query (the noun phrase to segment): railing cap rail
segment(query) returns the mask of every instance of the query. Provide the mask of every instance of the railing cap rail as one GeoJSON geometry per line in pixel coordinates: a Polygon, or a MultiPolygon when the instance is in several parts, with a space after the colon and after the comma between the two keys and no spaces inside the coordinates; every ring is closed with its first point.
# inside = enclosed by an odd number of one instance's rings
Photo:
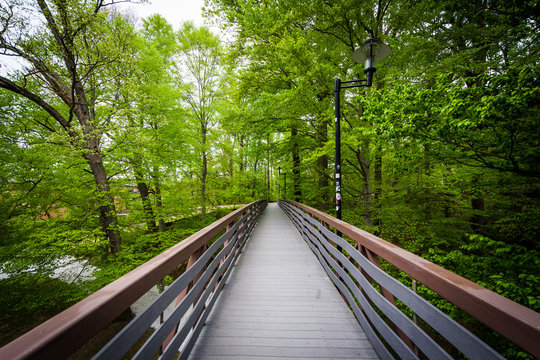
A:
{"type": "Polygon", "coordinates": [[[403,271],[475,318],[488,326],[536,357],[540,358],[540,313],[526,307],[498,294],[454,273],[365,231],[316,209],[294,201],[284,200],[300,208],[313,215],[403,271]]]}
{"type": "Polygon", "coordinates": [[[153,286],[157,284],[177,266],[187,260],[189,256],[233,222],[243,213],[264,200],[256,201],[230,213],[188,237],[162,253],[57,315],[14,340],[0,349],[0,359],[9,359],[13,360],[34,358],[38,359],[66,358],[93,336],[103,329],[153,286]]]}

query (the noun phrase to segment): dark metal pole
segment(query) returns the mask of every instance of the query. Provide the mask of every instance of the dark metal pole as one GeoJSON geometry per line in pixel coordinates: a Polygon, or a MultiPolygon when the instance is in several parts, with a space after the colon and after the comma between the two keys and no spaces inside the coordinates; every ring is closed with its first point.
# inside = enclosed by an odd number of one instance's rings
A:
{"type": "Polygon", "coordinates": [[[341,81],[339,78],[335,80],[334,93],[335,91],[335,173],[336,195],[336,218],[341,219],[342,200],[341,197],[341,161],[340,130],[340,99],[341,81]]]}
{"type": "MultiPolygon", "coordinates": [[[[341,171],[341,145],[340,122],[340,99],[341,81],[339,78],[335,80],[334,88],[335,96],[335,173],[336,195],[336,218],[341,220],[342,216],[341,212],[342,208],[341,185],[342,182],[341,171]]],[[[342,233],[340,231],[336,231],[337,236],[342,236],[342,233]]],[[[342,253],[342,248],[339,246],[337,246],[337,250],[342,253]]]]}
{"type": "MultiPolygon", "coordinates": [[[[366,76],[366,82],[365,86],[367,87],[371,87],[372,85],[372,83],[373,75],[377,68],[371,67],[369,69],[365,70],[366,76]]],[[[373,63],[373,61],[370,61],[370,63],[373,63]]]]}

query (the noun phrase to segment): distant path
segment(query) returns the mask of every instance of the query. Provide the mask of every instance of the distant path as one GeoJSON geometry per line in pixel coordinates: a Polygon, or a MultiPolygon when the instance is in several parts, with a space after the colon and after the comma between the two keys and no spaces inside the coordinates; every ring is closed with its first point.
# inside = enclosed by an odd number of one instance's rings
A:
{"type": "Polygon", "coordinates": [[[346,305],[314,255],[290,221],[276,203],[271,203],[266,209],[253,233],[252,237],[225,287],[192,352],[190,359],[273,359],[277,358],[298,359],[373,359],[377,356],[359,324],[346,305]]]}

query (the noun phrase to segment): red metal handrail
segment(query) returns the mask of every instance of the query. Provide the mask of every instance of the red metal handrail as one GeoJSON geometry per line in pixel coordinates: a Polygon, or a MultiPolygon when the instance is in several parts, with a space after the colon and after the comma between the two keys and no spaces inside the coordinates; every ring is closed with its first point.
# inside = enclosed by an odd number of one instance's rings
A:
{"type": "Polygon", "coordinates": [[[0,359],[16,360],[21,359],[57,359],[66,358],[73,353],[91,338],[102,330],[152,287],[159,283],[162,279],[204,246],[221,231],[225,230],[241,216],[260,202],[253,202],[223,217],[210,225],[190,236],[164,252],[52,318],[11,342],[0,349],[0,359]]]}
{"type": "Polygon", "coordinates": [[[378,262],[376,255],[395,266],[440,295],[473,317],[491,328],[536,357],[540,359],[540,314],[513,301],[407,251],[376,236],[316,209],[294,201],[285,200],[317,218],[324,224],[328,224],[341,233],[356,242],[359,248],[363,247],[369,251],[367,255],[372,262],[378,262]]]}

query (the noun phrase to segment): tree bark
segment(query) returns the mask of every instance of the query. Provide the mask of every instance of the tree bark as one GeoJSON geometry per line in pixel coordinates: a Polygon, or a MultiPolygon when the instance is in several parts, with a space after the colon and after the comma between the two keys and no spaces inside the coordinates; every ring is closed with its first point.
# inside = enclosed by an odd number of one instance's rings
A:
{"type": "Polygon", "coordinates": [[[154,166],[152,170],[152,176],[154,183],[154,189],[156,200],[156,213],[158,220],[158,232],[165,232],[164,210],[161,192],[161,187],[158,167],[154,166]]]}
{"type": "Polygon", "coordinates": [[[267,156],[267,160],[266,179],[266,199],[269,200],[270,200],[270,155],[270,151],[269,136],[267,136],[267,152],[266,150],[267,156]]]}
{"type": "Polygon", "coordinates": [[[483,228],[486,223],[486,219],[483,214],[485,207],[485,201],[483,197],[478,197],[476,196],[471,199],[471,204],[472,208],[475,213],[471,216],[471,227],[475,233],[481,233],[483,228]]]}
{"type": "Polygon", "coordinates": [[[374,169],[374,184],[375,190],[374,194],[375,210],[375,216],[373,224],[378,227],[375,235],[380,235],[382,223],[381,218],[381,210],[382,206],[381,202],[382,186],[382,146],[379,144],[377,147],[377,151],[375,156],[374,169]]]}
{"type": "MultiPolygon", "coordinates": [[[[319,208],[323,210],[328,210],[330,207],[331,198],[329,188],[328,165],[328,155],[324,154],[317,159],[318,177],[318,185],[320,194],[319,201],[319,208]]],[[[317,144],[319,148],[323,148],[328,139],[327,133],[328,123],[327,119],[322,119],[324,120],[319,121],[317,132],[317,144]]]]}
{"type": "Polygon", "coordinates": [[[245,168],[244,161],[244,146],[245,148],[244,140],[243,136],[240,136],[239,142],[240,150],[240,163],[239,172],[243,172],[244,168],[245,168]]]}
{"type": "Polygon", "coordinates": [[[201,167],[202,165],[201,178],[201,207],[202,219],[204,219],[206,215],[206,186],[208,167],[207,169],[208,163],[206,147],[207,133],[207,128],[205,123],[201,121],[201,132],[202,154],[202,159],[201,167]]]}
{"type": "Polygon", "coordinates": [[[302,194],[300,186],[300,160],[299,147],[296,139],[297,135],[297,130],[294,126],[291,130],[291,136],[293,143],[292,150],[292,154],[293,170],[292,168],[293,176],[293,186],[295,201],[300,202],[302,197],[302,194]]]}
{"type": "MultiPolygon", "coordinates": [[[[368,158],[361,152],[361,148],[356,151],[357,162],[358,161],[362,175],[362,183],[363,201],[364,209],[363,213],[364,223],[368,226],[373,226],[373,196],[371,175],[370,162],[368,158]]],[[[369,149],[369,140],[364,140],[364,149],[369,149]]]]}
{"type": "Polygon", "coordinates": [[[145,215],[146,224],[147,222],[148,231],[152,233],[157,232],[158,229],[156,225],[155,218],[149,196],[149,188],[145,181],[137,181],[137,188],[138,188],[143,206],[143,210],[145,215]]]}
{"type": "Polygon", "coordinates": [[[100,197],[100,204],[99,208],[100,216],[100,225],[107,236],[109,240],[111,253],[118,253],[121,249],[121,242],[113,196],[111,195],[109,183],[103,163],[101,154],[97,153],[85,153],[84,156],[88,162],[97,185],[100,197]]]}
{"type": "Polygon", "coordinates": [[[254,163],[253,170],[253,181],[251,197],[254,199],[256,195],[257,183],[257,174],[258,162],[258,158],[256,158],[254,163]]]}
{"type": "Polygon", "coordinates": [[[148,230],[151,233],[157,232],[158,229],[156,225],[155,217],[150,199],[150,191],[148,186],[144,179],[141,168],[134,159],[129,161],[131,162],[137,183],[137,188],[138,188],[142,203],[144,215],[148,230]]]}

